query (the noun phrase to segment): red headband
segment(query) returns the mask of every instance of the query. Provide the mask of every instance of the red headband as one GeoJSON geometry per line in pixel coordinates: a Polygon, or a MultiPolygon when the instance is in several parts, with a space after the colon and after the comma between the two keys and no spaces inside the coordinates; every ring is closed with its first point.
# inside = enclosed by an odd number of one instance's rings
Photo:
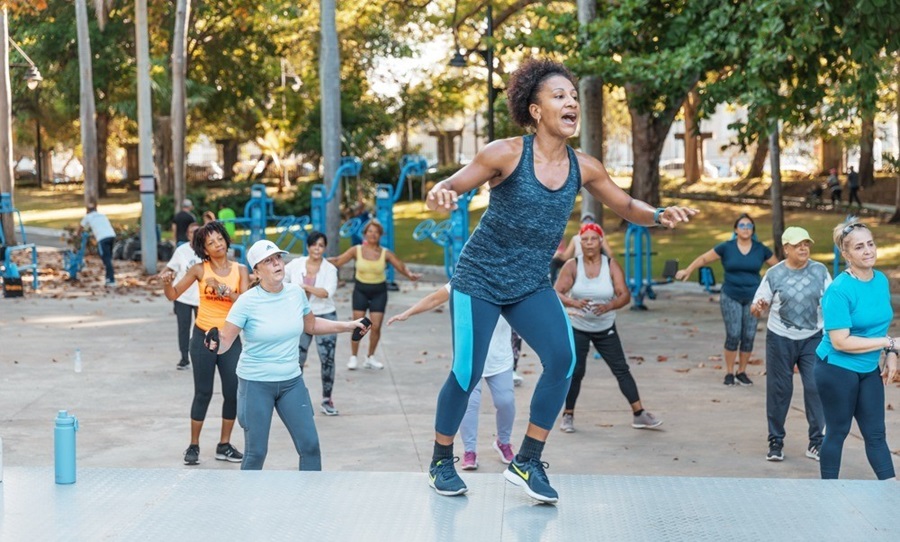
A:
{"type": "Polygon", "coordinates": [[[604,237],[604,232],[600,225],[593,223],[587,223],[581,226],[580,232],[580,236],[581,235],[588,231],[593,231],[597,233],[600,237],[604,237]]]}

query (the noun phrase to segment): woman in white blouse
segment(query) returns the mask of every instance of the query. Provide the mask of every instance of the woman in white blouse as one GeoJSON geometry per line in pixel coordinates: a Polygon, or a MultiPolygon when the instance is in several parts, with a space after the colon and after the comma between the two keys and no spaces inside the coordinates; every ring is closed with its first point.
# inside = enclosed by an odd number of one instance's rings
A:
{"type": "MultiPolygon", "coordinates": [[[[285,266],[285,282],[297,284],[306,292],[313,313],[316,317],[332,320],[337,320],[334,296],[338,281],[338,272],[335,266],[323,258],[327,243],[327,237],[322,232],[312,231],[307,238],[308,255],[293,260],[285,266]]],[[[333,404],[332,393],[335,377],[335,356],[336,334],[315,336],[321,364],[321,376],[323,392],[323,399],[320,409],[326,416],[334,416],[340,414],[333,404]]],[[[313,336],[305,333],[301,335],[299,347],[299,366],[304,367],[313,336]]]]}

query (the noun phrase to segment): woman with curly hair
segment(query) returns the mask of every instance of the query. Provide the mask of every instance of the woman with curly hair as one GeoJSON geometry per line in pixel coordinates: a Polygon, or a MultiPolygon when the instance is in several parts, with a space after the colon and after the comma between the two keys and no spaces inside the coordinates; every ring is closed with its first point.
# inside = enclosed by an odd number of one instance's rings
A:
{"type": "Polygon", "coordinates": [[[481,378],[490,338],[498,318],[502,315],[538,355],[544,369],[533,394],[528,428],[519,452],[504,473],[507,480],[522,487],[528,495],[542,502],[555,503],[559,494],[550,486],[541,457],[545,442],[566,397],[575,364],[575,351],[570,323],[548,277],[549,263],[563,235],[578,192],[582,187],[629,222],[670,227],[689,220],[697,210],[679,207],[655,208],[626,194],[612,180],[599,160],[570,148],[565,141],[576,134],[580,114],[575,77],[564,65],[544,59],[526,61],[510,78],[507,93],[511,118],[532,134],[491,142],[471,162],[449,178],[436,184],[425,200],[430,210],[449,211],[456,208],[458,196],[487,183],[491,189],[490,204],[460,255],[452,280],[451,306],[454,356],[452,370],[438,397],[433,458],[429,471],[429,484],[441,495],[461,495],[468,489],[454,468],[453,440],[467,408],[468,396],[481,378]]]}
{"type": "Polygon", "coordinates": [[[236,340],[235,346],[221,354],[210,352],[204,344],[206,332],[215,327],[221,329],[224,325],[225,319],[235,300],[249,288],[249,275],[246,267],[228,259],[227,252],[230,245],[230,238],[222,222],[215,221],[204,225],[195,232],[191,244],[194,251],[202,262],[191,267],[185,275],[173,285],[174,273],[163,273],[164,293],[170,301],[176,299],[196,282],[200,287],[200,301],[190,344],[190,356],[193,363],[194,395],[191,411],[191,442],[184,454],[184,464],[195,465],[199,463],[199,438],[213,392],[215,372],[218,367],[223,397],[221,437],[216,450],[215,458],[222,461],[241,462],[243,455],[229,443],[237,412],[237,380],[236,369],[241,350],[240,338],[236,340]]]}

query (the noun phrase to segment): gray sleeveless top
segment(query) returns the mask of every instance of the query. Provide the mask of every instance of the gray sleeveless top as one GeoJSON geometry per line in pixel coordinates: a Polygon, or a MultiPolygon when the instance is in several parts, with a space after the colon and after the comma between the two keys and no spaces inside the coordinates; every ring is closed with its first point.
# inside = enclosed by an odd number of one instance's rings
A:
{"type": "Polygon", "coordinates": [[[533,135],[525,135],[523,139],[522,153],[516,169],[503,181],[491,190],[489,206],[462,251],[451,282],[453,290],[499,305],[512,304],[525,298],[537,291],[551,288],[549,277],[549,264],[562,238],[577,195],[581,187],[580,171],[575,151],[568,146],[569,169],[565,184],[557,190],[549,190],[535,176],[533,157],[533,135]]]}

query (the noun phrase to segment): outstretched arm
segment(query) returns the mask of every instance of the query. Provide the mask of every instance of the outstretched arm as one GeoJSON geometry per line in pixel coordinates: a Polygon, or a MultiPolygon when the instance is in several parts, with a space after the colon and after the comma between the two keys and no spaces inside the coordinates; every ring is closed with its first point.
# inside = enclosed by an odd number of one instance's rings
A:
{"type": "Polygon", "coordinates": [[[675,278],[684,281],[688,279],[694,270],[707,264],[720,259],[719,255],[715,252],[714,248],[696,258],[687,268],[677,271],[675,278]]]}
{"type": "MultiPolygon", "coordinates": [[[[602,163],[594,157],[578,152],[577,154],[582,175],[583,185],[591,195],[598,199],[627,221],[640,225],[651,226],[656,225],[655,218],[657,209],[642,201],[631,197],[613,182],[602,163]]],[[[696,209],[677,206],[666,207],[658,216],[660,225],[669,228],[674,228],[679,222],[688,222],[690,218],[698,213],[696,209]]]]}
{"type": "Polygon", "coordinates": [[[356,259],[357,246],[355,245],[346,250],[345,252],[340,255],[336,257],[327,258],[328,261],[337,267],[340,267],[352,260],[356,259]]]}
{"type": "Polygon", "coordinates": [[[488,182],[492,183],[497,182],[505,178],[508,168],[515,166],[522,148],[521,137],[491,142],[480,151],[471,162],[448,178],[436,184],[428,193],[426,197],[426,206],[431,210],[442,210],[451,211],[457,208],[457,201],[459,196],[488,182]]]}
{"type": "Polygon", "coordinates": [[[411,316],[431,310],[441,305],[449,300],[450,293],[445,286],[441,288],[421,299],[414,305],[402,313],[392,317],[388,321],[388,326],[397,321],[405,321],[411,316]]]}
{"type": "Polygon", "coordinates": [[[304,332],[310,335],[327,335],[339,333],[351,332],[358,328],[364,331],[363,335],[369,329],[363,324],[361,319],[350,321],[335,321],[317,317],[311,312],[303,316],[304,332]]]}
{"type": "Polygon", "coordinates": [[[404,275],[412,281],[417,281],[421,276],[420,274],[409,271],[405,264],[391,251],[385,248],[386,254],[386,260],[397,269],[397,271],[404,275]]]}

